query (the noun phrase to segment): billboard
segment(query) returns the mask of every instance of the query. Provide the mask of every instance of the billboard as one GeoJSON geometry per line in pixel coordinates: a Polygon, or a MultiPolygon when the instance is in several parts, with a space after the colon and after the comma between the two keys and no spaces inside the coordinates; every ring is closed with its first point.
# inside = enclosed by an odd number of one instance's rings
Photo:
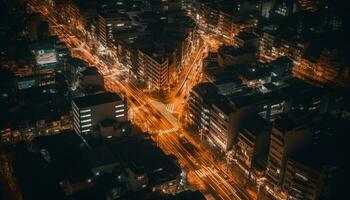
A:
{"type": "Polygon", "coordinates": [[[19,90],[24,89],[25,89],[35,86],[36,84],[35,80],[25,80],[23,81],[18,81],[17,85],[19,90]]]}
{"type": "Polygon", "coordinates": [[[37,65],[41,66],[42,67],[56,67],[58,61],[57,58],[57,54],[55,49],[45,49],[47,50],[41,49],[43,50],[38,50],[35,52],[35,56],[37,65]]]}

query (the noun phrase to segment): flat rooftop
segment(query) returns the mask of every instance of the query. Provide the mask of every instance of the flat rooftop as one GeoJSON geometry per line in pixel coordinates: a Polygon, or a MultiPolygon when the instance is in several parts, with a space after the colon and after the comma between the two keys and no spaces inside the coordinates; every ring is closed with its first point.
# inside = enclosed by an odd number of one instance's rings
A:
{"type": "Polygon", "coordinates": [[[85,70],[81,72],[83,74],[81,75],[87,76],[96,75],[100,75],[100,74],[97,68],[95,67],[89,67],[85,69],[85,70]]]}
{"type": "Polygon", "coordinates": [[[222,111],[228,115],[229,114],[235,111],[235,105],[226,97],[222,95],[218,95],[216,99],[213,101],[213,105],[214,105],[220,109],[222,111]]]}
{"type": "Polygon", "coordinates": [[[218,90],[216,86],[213,84],[208,82],[206,83],[201,83],[193,87],[192,90],[201,96],[205,99],[211,99],[217,96],[218,92],[218,90]]]}
{"type": "Polygon", "coordinates": [[[259,115],[257,114],[251,114],[253,115],[249,115],[244,121],[242,128],[245,129],[255,136],[257,136],[264,132],[264,130],[268,129],[271,125],[270,123],[259,115]]]}
{"type": "Polygon", "coordinates": [[[251,33],[247,32],[243,31],[245,32],[240,32],[236,37],[243,40],[249,40],[255,39],[259,38],[255,35],[251,33]]]}
{"type": "Polygon", "coordinates": [[[161,149],[157,147],[153,141],[148,139],[137,137],[133,137],[123,141],[115,143],[111,147],[113,153],[121,157],[122,161],[136,173],[143,173],[147,172],[148,174],[149,181],[151,184],[155,184],[167,181],[168,180],[172,180],[181,173],[180,169],[173,161],[171,157],[166,155],[161,149]]]}
{"type": "Polygon", "coordinates": [[[102,93],[91,95],[80,97],[73,99],[73,101],[77,106],[79,108],[83,108],[97,105],[109,103],[118,101],[122,101],[122,99],[118,94],[109,92],[104,92],[106,93],[102,93]]]}
{"type": "Polygon", "coordinates": [[[315,170],[322,170],[323,167],[330,166],[337,166],[344,157],[341,156],[346,156],[344,151],[340,149],[339,144],[334,137],[331,137],[324,139],[321,141],[319,141],[310,145],[306,148],[299,152],[293,155],[288,159],[290,159],[309,168],[311,168],[315,170]]]}

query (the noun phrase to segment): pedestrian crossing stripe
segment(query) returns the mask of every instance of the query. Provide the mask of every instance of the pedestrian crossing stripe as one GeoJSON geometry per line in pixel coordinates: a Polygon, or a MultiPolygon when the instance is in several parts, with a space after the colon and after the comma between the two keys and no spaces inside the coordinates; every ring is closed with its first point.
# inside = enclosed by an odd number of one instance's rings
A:
{"type": "Polygon", "coordinates": [[[176,104],[167,104],[166,106],[166,110],[171,113],[174,111],[175,105],[176,104]]]}
{"type": "Polygon", "coordinates": [[[159,132],[160,135],[172,132],[178,131],[178,128],[173,128],[169,129],[162,131],[159,132]]]}
{"type": "Polygon", "coordinates": [[[197,169],[199,170],[195,170],[195,172],[198,176],[202,178],[202,177],[206,177],[208,172],[206,170],[202,169],[197,169]]]}

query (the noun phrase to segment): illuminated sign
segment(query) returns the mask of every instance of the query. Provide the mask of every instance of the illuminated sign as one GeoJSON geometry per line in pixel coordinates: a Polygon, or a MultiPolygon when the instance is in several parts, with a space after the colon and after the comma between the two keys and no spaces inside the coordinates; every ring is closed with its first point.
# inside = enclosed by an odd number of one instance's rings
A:
{"type": "Polygon", "coordinates": [[[54,49],[50,49],[48,50],[39,50],[35,52],[36,62],[39,66],[44,67],[56,67],[57,63],[57,54],[55,50],[54,49]]]}
{"type": "Polygon", "coordinates": [[[21,89],[19,90],[29,88],[35,86],[35,80],[28,80],[24,81],[21,81],[17,82],[18,89],[21,89]]]}

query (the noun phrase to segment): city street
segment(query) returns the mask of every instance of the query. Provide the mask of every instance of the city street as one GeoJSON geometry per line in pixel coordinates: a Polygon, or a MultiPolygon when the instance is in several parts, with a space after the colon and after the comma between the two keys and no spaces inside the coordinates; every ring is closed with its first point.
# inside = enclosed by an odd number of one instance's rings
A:
{"type": "MultiPolygon", "coordinates": [[[[84,60],[99,69],[100,73],[104,75],[106,88],[111,91],[120,93],[123,92],[128,99],[129,107],[132,113],[133,118],[131,120],[145,130],[150,132],[157,143],[167,154],[174,154],[183,166],[188,169],[190,173],[194,174],[195,180],[189,180],[205,187],[201,189],[204,194],[210,194],[216,199],[253,199],[253,197],[227,174],[223,168],[217,165],[210,155],[196,147],[186,133],[183,132],[176,119],[170,117],[167,111],[156,105],[155,101],[140,89],[137,88],[132,82],[125,79],[121,80],[117,78],[118,74],[111,70],[112,64],[102,56],[91,53],[92,47],[88,46],[86,41],[80,40],[80,36],[76,35],[72,33],[72,27],[60,24],[56,18],[55,12],[49,8],[40,7],[32,5],[31,9],[36,12],[42,13],[52,28],[52,29],[67,46],[75,56],[84,60]],[[179,135],[184,135],[184,138],[180,138],[179,135]]],[[[182,112],[184,101],[192,87],[201,80],[194,78],[200,75],[199,63],[201,63],[208,45],[204,45],[187,68],[185,75],[181,76],[180,85],[171,96],[170,100],[170,104],[175,104],[175,112],[180,111],[182,112]]]]}

